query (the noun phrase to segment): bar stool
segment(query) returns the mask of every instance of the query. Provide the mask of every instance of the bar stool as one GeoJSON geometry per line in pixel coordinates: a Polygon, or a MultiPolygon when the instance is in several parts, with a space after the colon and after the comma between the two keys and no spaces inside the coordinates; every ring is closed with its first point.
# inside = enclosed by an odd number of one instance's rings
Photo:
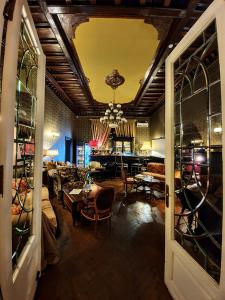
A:
{"type": "Polygon", "coordinates": [[[142,166],[144,166],[140,163],[132,163],[131,166],[131,176],[133,176],[139,173],[140,173],[141,169],[142,166]]]}

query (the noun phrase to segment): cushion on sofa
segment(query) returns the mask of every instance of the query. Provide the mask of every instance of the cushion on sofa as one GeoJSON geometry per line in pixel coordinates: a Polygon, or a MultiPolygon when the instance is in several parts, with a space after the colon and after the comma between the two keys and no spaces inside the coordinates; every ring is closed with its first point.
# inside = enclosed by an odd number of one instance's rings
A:
{"type": "Polygon", "coordinates": [[[55,228],[57,227],[57,223],[56,216],[50,201],[48,200],[43,200],[41,203],[42,211],[47,217],[51,223],[55,228]]]}
{"type": "Polygon", "coordinates": [[[147,167],[147,171],[150,172],[160,174],[165,175],[165,164],[161,163],[155,163],[152,162],[148,163],[147,167]]]}
{"type": "Polygon", "coordinates": [[[89,167],[92,169],[100,168],[101,166],[100,162],[96,161],[92,161],[89,163],[89,167]]]}
{"type": "Polygon", "coordinates": [[[48,200],[49,198],[49,192],[47,187],[42,187],[41,196],[41,200],[48,200]]]}

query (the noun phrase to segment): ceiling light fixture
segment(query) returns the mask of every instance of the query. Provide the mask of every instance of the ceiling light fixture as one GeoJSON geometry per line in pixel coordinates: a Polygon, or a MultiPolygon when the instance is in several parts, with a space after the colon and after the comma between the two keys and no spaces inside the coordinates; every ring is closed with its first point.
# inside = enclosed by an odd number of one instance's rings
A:
{"type": "Polygon", "coordinates": [[[127,121],[126,117],[122,117],[123,113],[121,109],[121,104],[115,104],[115,91],[117,87],[123,84],[125,80],[124,77],[119,74],[118,70],[113,70],[112,74],[106,76],[105,81],[106,84],[110,86],[113,90],[113,101],[108,104],[110,108],[106,109],[104,117],[101,117],[100,120],[101,123],[106,124],[111,128],[117,128],[120,124],[128,122],[127,121]]]}

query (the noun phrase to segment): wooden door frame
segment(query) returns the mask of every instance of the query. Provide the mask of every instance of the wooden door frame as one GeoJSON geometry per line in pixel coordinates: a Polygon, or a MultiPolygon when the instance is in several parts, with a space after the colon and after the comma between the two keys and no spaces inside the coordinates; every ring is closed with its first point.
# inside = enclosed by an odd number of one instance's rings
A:
{"type": "MultiPolygon", "coordinates": [[[[214,294],[219,295],[217,299],[224,299],[225,291],[225,242],[222,243],[221,273],[220,284],[217,284],[183,248],[182,246],[175,241],[174,236],[174,105],[173,101],[174,97],[174,69],[173,65],[176,60],[188,47],[211,22],[216,18],[217,30],[217,37],[219,53],[220,68],[221,90],[222,118],[222,123],[223,133],[225,133],[225,49],[224,29],[225,3],[223,0],[215,0],[188,32],[182,40],[171,53],[166,60],[166,111],[165,115],[166,143],[166,184],[170,186],[169,199],[169,206],[166,210],[166,218],[165,223],[166,227],[165,234],[165,282],[170,292],[174,299],[184,299],[183,295],[179,291],[174,283],[173,267],[172,266],[177,258],[181,259],[182,264],[187,266],[187,271],[198,283],[198,287],[206,298],[204,299],[215,299],[214,294]]],[[[225,158],[225,134],[223,134],[222,137],[223,149],[222,154],[225,158]]],[[[225,222],[223,217],[223,221],[222,235],[224,241],[225,231],[225,222]]],[[[223,163],[223,174],[225,174],[225,163],[223,163]]],[[[225,215],[225,205],[223,205],[223,216],[225,215]]],[[[225,185],[223,185],[223,195],[225,195],[225,185]]]]}
{"type": "Polygon", "coordinates": [[[0,283],[4,299],[32,299],[34,295],[36,287],[36,283],[34,275],[31,271],[31,265],[40,271],[41,245],[41,202],[42,170],[43,136],[44,111],[45,79],[45,56],[42,50],[34,24],[29,9],[27,2],[24,0],[17,0],[15,6],[13,20],[8,22],[5,50],[2,84],[1,119],[0,127],[3,129],[0,136],[0,145],[6,145],[0,155],[0,165],[4,165],[4,183],[3,181],[4,192],[3,196],[0,200],[0,266],[1,270],[0,275],[0,283]],[[22,252],[15,269],[12,268],[12,236],[11,203],[12,194],[13,160],[14,106],[16,94],[16,78],[17,70],[18,50],[16,54],[14,49],[18,49],[20,28],[22,15],[23,15],[31,32],[35,44],[40,54],[38,58],[37,91],[37,96],[38,100],[36,121],[37,125],[36,132],[36,147],[34,185],[35,187],[33,195],[33,209],[34,207],[33,219],[32,234],[22,252]]]}

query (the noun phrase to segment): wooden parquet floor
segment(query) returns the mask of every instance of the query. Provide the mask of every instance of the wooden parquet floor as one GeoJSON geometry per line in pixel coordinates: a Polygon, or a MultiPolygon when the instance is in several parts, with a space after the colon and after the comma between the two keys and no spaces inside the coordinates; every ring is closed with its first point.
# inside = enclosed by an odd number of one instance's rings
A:
{"type": "Polygon", "coordinates": [[[145,196],[141,193],[130,193],[125,202],[126,206],[120,206],[122,195],[123,186],[121,180],[114,180],[98,183],[104,186],[114,186],[117,191],[117,198],[113,208],[114,214],[112,220],[112,229],[111,236],[108,234],[107,225],[102,223],[98,228],[98,235],[96,239],[93,224],[84,224],[81,226],[73,227],[72,220],[70,212],[57,203],[55,203],[61,232],[59,236],[58,241],[61,258],[58,264],[53,266],[48,266],[40,279],[35,298],[37,300],[74,300],[78,299],[83,300],[109,300],[113,299],[120,300],[139,300],[163,300],[172,299],[164,283],[164,200],[152,200],[151,205],[145,200],[145,196]]]}

